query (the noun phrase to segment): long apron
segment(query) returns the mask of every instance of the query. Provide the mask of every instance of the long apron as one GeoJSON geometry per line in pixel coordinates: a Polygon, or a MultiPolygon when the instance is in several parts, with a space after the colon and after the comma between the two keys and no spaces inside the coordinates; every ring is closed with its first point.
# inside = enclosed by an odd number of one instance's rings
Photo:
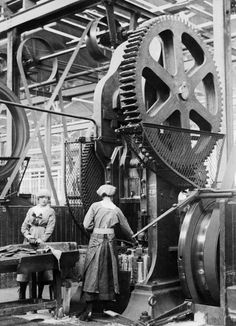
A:
{"type": "Polygon", "coordinates": [[[119,293],[118,272],[117,256],[116,251],[116,246],[114,242],[114,230],[109,228],[95,228],[91,236],[86,256],[83,277],[84,275],[83,286],[84,298],[86,301],[103,300],[115,300],[115,295],[119,293]]]}

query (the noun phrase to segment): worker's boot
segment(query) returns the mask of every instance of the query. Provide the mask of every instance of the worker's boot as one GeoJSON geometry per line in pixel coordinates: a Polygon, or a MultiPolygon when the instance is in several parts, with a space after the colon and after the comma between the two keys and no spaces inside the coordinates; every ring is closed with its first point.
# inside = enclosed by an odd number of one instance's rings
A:
{"type": "Polygon", "coordinates": [[[19,282],[19,300],[23,300],[26,299],[26,290],[28,282],[19,282]]]}
{"type": "Polygon", "coordinates": [[[84,321],[90,321],[92,320],[92,316],[93,304],[92,302],[86,302],[86,307],[84,312],[81,312],[83,313],[79,316],[79,320],[84,321]]]}

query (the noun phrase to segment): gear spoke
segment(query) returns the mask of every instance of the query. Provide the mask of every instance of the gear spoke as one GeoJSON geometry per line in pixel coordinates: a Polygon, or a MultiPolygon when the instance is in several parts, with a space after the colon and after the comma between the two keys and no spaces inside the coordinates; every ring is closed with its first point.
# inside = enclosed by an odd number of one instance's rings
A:
{"type": "MultiPolygon", "coordinates": [[[[215,115],[214,115],[205,108],[204,105],[197,100],[196,97],[193,97],[193,98],[190,105],[191,109],[192,110],[196,112],[196,120],[198,121],[193,121],[198,124],[200,128],[200,130],[204,130],[205,129],[204,126],[208,123],[210,127],[211,125],[211,129],[213,128],[216,117],[215,115]]],[[[210,130],[205,130],[208,131],[212,131],[210,130]]],[[[190,114],[191,116],[191,113],[190,114]]]]}
{"type": "Polygon", "coordinates": [[[184,111],[186,112],[183,112],[183,109],[181,112],[181,128],[190,129],[190,122],[189,113],[187,109],[185,110],[184,111]]]}
{"type": "Polygon", "coordinates": [[[160,103],[159,102],[155,102],[152,106],[147,112],[150,118],[150,122],[159,124],[165,122],[171,115],[175,111],[180,109],[179,106],[179,101],[178,101],[176,96],[175,95],[171,95],[165,102],[160,105],[160,103]]]}
{"type": "Polygon", "coordinates": [[[214,63],[208,59],[200,67],[196,69],[195,68],[193,72],[189,77],[191,88],[191,90],[194,91],[199,84],[204,81],[204,79],[207,75],[212,73],[214,70],[214,63]]]}
{"type": "Polygon", "coordinates": [[[174,32],[173,37],[174,50],[175,54],[176,70],[176,76],[181,79],[181,78],[185,78],[185,73],[183,57],[183,47],[181,38],[182,34],[177,30],[176,31],[172,31],[174,32]]]}
{"type": "Polygon", "coordinates": [[[157,78],[162,80],[169,88],[169,89],[173,89],[174,87],[174,80],[170,73],[159,63],[155,61],[152,57],[146,57],[144,60],[144,65],[146,68],[150,68],[148,70],[144,69],[143,73],[144,77],[150,77],[151,80],[152,78],[153,74],[148,73],[150,69],[157,78]]]}

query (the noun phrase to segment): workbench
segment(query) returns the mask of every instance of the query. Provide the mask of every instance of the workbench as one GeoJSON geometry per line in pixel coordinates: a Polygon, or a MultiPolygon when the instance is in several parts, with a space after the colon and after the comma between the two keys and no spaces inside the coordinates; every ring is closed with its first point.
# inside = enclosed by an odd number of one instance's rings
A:
{"type": "MultiPolygon", "coordinates": [[[[0,303],[0,316],[26,313],[27,311],[31,311],[45,309],[53,309],[57,315],[60,308],[62,305],[62,296],[61,292],[62,278],[62,271],[67,270],[73,267],[79,259],[79,249],[66,250],[64,249],[69,247],[64,245],[60,246],[60,243],[50,243],[53,247],[53,248],[58,250],[60,247],[66,251],[61,250],[61,255],[59,261],[52,252],[41,253],[39,250],[34,254],[24,254],[17,258],[17,254],[10,257],[0,257],[0,273],[7,273],[11,272],[24,273],[31,273],[32,277],[32,281],[30,289],[30,297],[29,299],[0,303]],[[36,273],[41,271],[52,270],[53,272],[53,279],[52,283],[53,289],[53,298],[49,300],[41,299],[37,299],[37,290],[36,273]]],[[[17,247],[21,245],[13,245],[17,247]]]]}

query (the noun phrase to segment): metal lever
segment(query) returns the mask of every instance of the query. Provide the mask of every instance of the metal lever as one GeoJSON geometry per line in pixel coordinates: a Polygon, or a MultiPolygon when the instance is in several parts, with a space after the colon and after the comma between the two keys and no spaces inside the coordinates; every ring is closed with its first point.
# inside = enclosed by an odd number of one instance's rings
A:
{"type": "Polygon", "coordinates": [[[176,204],[175,203],[172,207],[156,218],[140,230],[132,236],[134,238],[140,234],[141,233],[145,231],[149,228],[157,223],[162,219],[168,215],[172,213],[178,209],[183,207],[187,205],[191,202],[196,199],[211,198],[229,198],[235,195],[236,194],[236,190],[230,189],[232,190],[217,190],[213,189],[209,188],[211,189],[198,189],[194,191],[185,199],[180,203],[176,204]]]}

